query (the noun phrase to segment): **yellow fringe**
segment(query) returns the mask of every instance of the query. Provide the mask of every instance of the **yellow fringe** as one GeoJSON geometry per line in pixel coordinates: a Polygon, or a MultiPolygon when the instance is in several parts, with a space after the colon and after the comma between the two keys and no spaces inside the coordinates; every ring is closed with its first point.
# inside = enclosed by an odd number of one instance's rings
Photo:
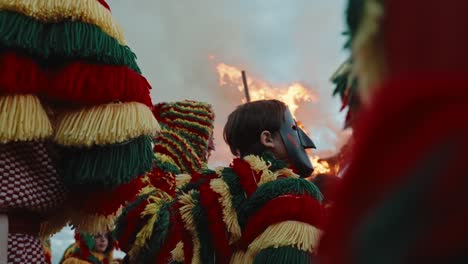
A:
{"type": "Polygon", "coordinates": [[[128,103],[112,103],[88,108],[77,111],[64,113],[59,119],[55,139],[57,143],[67,146],[83,146],[102,145],[119,143],[143,135],[151,135],[153,136],[159,132],[160,128],[150,109],[145,105],[134,102],[128,103]]]}
{"type": "Polygon", "coordinates": [[[191,181],[191,175],[187,174],[178,174],[180,175],[176,175],[176,185],[178,189],[182,188],[185,185],[191,181]]]}
{"type": "Polygon", "coordinates": [[[276,247],[293,246],[300,250],[314,253],[318,244],[321,235],[321,231],[313,226],[302,222],[294,221],[285,221],[269,227],[249,245],[247,255],[255,256],[262,250],[271,247],[276,247]]]}
{"type": "Polygon", "coordinates": [[[244,159],[251,167],[257,173],[262,172],[258,186],[260,186],[268,182],[270,182],[276,180],[277,175],[276,175],[271,171],[269,169],[271,165],[272,164],[267,164],[263,159],[257,156],[253,155],[249,155],[249,156],[244,157],[244,159]]]}
{"type": "Polygon", "coordinates": [[[178,242],[175,248],[171,251],[172,261],[182,263],[186,262],[185,261],[184,253],[183,248],[184,245],[182,241],[178,242]]]}
{"type": "Polygon", "coordinates": [[[169,163],[174,165],[177,166],[177,164],[172,157],[168,156],[169,155],[159,153],[155,153],[154,155],[157,159],[161,160],[161,162],[165,163],[169,163]]]}
{"type": "Polygon", "coordinates": [[[140,215],[142,219],[146,216],[151,216],[147,222],[139,232],[136,236],[135,241],[133,245],[128,253],[131,258],[136,258],[139,253],[153,233],[153,229],[154,225],[158,219],[158,212],[165,201],[161,198],[155,196],[151,196],[151,197],[147,199],[151,202],[146,205],[145,209],[140,215]]]}
{"type": "Polygon", "coordinates": [[[81,232],[92,234],[104,233],[113,230],[115,226],[115,222],[116,218],[121,214],[121,208],[116,213],[108,216],[99,215],[95,214],[89,214],[82,212],[74,211],[71,215],[70,220],[70,224],[74,226],[78,230],[81,232]]]}
{"type": "Polygon", "coordinates": [[[232,197],[230,193],[228,186],[222,179],[218,178],[210,181],[210,186],[212,190],[220,195],[219,201],[223,209],[223,220],[230,235],[229,244],[231,245],[239,240],[241,236],[241,230],[240,226],[238,222],[237,214],[232,204],[232,197]]]}
{"type": "Polygon", "coordinates": [[[77,258],[75,258],[71,257],[73,258],[68,258],[63,261],[62,264],[89,264],[89,262],[84,260],[81,260],[77,258]]]}
{"type": "Polygon", "coordinates": [[[197,231],[195,227],[192,211],[195,206],[195,202],[191,195],[196,191],[192,190],[188,194],[186,193],[179,197],[179,202],[183,205],[180,210],[181,217],[184,223],[184,227],[191,233],[193,241],[193,249],[192,264],[201,264],[200,253],[200,242],[199,237],[197,231]]]}
{"type": "Polygon", "coordinates": [[[96,25],[109,35],[119,41],[120,44],[125,45],[125,40],[123,31],[118,24],[114,21],[110,12],[96,0],[2,0],[0,3],[0,10],[5,10],[18,12],[44,22],[61,22],[66,20],[77,21],[81,21],[90,24],[96,25]]]}
{"type": "Polygon", "coordinates": [[[53,132],[52,126],[46,112],[42,106],[39,99],[33,95],[10,95],[6,96],[0,96],[0,143],[5,143],[13,141],[24,141],[41,140],[51,136],[53,132]]]}
{"type": "Polygon", "coordinates": [[[359,48],[367,45],[368,42],[373,40],[376,35],[380,32],[381,24],[384,14],[384,10],[382,5],[376,0],[366,0],[364,7],[364,14],[357,33],[352,44],[354,48],[359,48]]]}
{"type": "Polygon", "coordinates": [[[279,177],[280,176],[290,178],[300,178],[300,176],[292,171],[292,170],[288,168],[284,168],[274,172],[274,177],[275,179],[279,177]]]}
{"type": "Polygon", "coordinates": [[[246,253],[247,252],[242,251],[238,250],[240,251],[233,252],[235,253],[232,255],[229,263],[232,264],[251,264],[255,261],[254,260],[253,256],[246,253]]]}

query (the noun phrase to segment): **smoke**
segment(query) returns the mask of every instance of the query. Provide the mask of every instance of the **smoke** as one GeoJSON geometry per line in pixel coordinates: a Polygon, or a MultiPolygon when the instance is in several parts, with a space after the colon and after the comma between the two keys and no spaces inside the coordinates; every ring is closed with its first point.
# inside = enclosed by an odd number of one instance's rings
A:
{"type": "Polygon", "coordinates": [[[337,112],[340,106],[339,100],[331,97],[332,87],[328,80],[334,70],[346,56],[341,50],[343,40],[340,35],[343,30],[343,20],[344,0],[325,1],[321,0],[303,0],[287,1],[279,0],[233,1],[207,0],[201,1],[109,0],[115,18],[124,29],[129,46],[137,53],[140,66],[153,87],[151,94],[154,102],[183,100],[188,99],[201,100],[212,104],[216,112],[215,134],[216,150],[212,156],[211,165],[225,165],[231,158],[228,148],[222,139],[222,129],[228,115],[241,101],[244,95],[234,88],[219,87],[215,64],[222,62],[245,69],[248,73],[274,84],[283,85],[299,81],[313,88],[315,93],[319,95],[319,102],[303,104],[296,114],[311,133],[320,150],[331,154],[336,151],[343,137],[342,128],[343,116],[337,112]],[[215,59],[209,59],[210,55],[214,55],[215,59]]]}

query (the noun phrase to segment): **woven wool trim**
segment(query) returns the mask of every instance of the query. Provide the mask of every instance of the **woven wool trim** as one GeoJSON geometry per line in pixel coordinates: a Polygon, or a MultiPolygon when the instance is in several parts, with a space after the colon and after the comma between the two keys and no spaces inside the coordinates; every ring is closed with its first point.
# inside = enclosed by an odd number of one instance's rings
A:
{"type": "Polygon", "coordinates": [[[108,104],[87,108],[72,112],[67,112],[60,116],[58,121],[57,130],[55,137],[55,141],[60,144],[66,146],[84,146],[103,145],[119,143],[143,135],[155,136],[159,132],[160,128],[158,123],[147,106],[136,102],[128,103],[116,103],[108,104]]]}
{"type": "Polygon", "coordinates": [[[110,11],[103,6],[96,0],[2,0],[0,3],[0,10],[5,10],[18,12],[44,22],[60,22],[65,20],[80,21],[87,23],[96,25],[109,35],[118,40],[120,44],[125,45],[125,38],[122,30],[113,19],[110,11]]]}
{"type": "Polygon", "coordinates": [[[29,141],[45,139],[53,134],[52,126],[48,116],[37,97],[32,95],[10,95],[6,96],[0,96],[0,143],[5,143],[13,141],[29,141]]]}

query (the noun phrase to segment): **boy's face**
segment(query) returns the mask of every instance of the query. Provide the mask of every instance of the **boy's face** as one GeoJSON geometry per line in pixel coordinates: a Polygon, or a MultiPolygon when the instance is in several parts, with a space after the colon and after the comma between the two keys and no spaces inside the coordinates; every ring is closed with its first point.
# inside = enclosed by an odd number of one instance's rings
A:
{"type": "Polygon", "coordinates": [[[311,175],[313,171],[313,167],[307,154],[305,149],[310,148],[315,148],[314,143],[296,123],[296,122],[288,108],[285,112],[284,117],[285,121],[280,128],[280,134],[287,154],[287,158],[296,169],[301,177],[307,177],[311,175]]]}

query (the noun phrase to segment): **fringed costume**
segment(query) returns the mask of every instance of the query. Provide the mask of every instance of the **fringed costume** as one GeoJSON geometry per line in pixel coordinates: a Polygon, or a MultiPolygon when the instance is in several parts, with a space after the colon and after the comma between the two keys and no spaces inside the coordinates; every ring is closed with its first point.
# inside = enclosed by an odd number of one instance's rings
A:
{"type": "Polygon", "coordinates": [[[361,93],[372,92],[369,103],[361,113],[354,131],[355,141],[352,160],[349,168],[343,177],[342,186],[331,214],[331,219],[320,247],[321,263],[328,264],[367,263],[468,263],[468,230],[466,226],[468,219],[468,209],[465,198],[468,190],[468,160],[465,152],[468,146],[468,81],[467,22],[468,2],[460,0],[439,1],[405,0],[349,0],[348,21],[353,41],[353,54],[359,55],[361,69],[360,82],[362,77],[379,81],[370,86],[359,87],[361,93]]]}
{"type": "Polygon", "coordinates": [[[152,168],[151,138],[158,132],[159,126],[151,111],[150,85],[141,74],[135,60],[136,56],[125,43],[122,31],[113,19],[108,5],[102,0],[0,0],[0,44],[3,48],[0,54],[0,227],[0,257],[5,257],[8,248],[8,263],[44,263],[45,259],[38,237],[39,233],[44,236],[59,231],[70,219],[73,226],[91,233],[110,229],[120,206],[133,199],[141,188],[138,179],[152,168]],[[67,189],[72,192],[70,201],[66,201],[67,189]]]}

